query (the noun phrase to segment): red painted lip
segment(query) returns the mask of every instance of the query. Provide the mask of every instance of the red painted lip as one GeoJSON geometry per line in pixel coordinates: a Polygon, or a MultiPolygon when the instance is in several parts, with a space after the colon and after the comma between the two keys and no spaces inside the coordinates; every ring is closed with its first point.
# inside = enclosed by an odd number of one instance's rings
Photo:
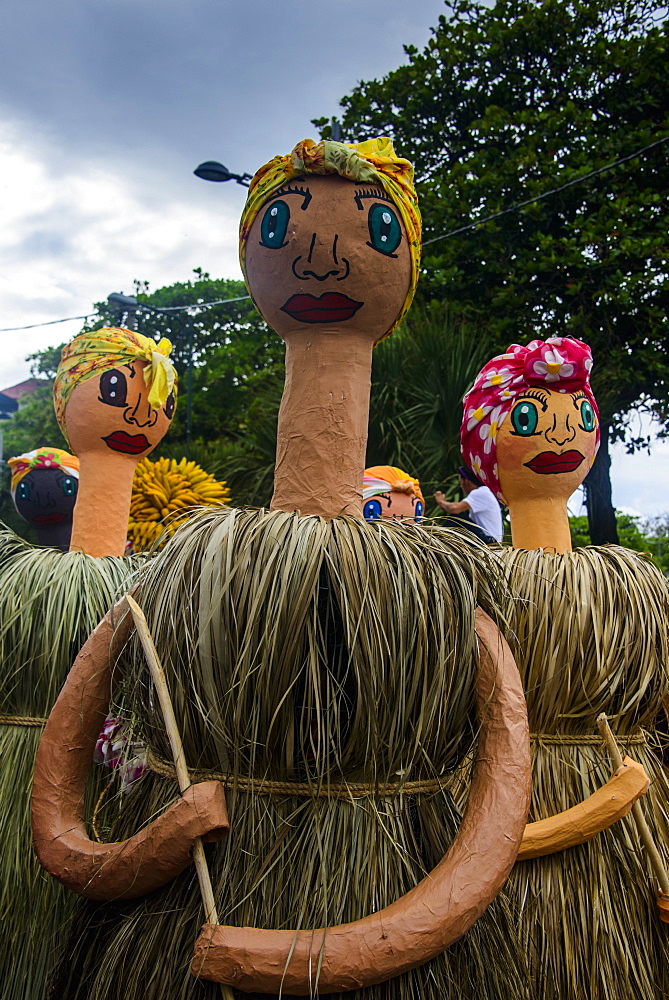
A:
{"type": "Polygon", "coordinates": [[[319,297],[302,294],[292,296],[280,309],[299,322],[309,323],[342,322],[351,318],[363,304],[338,293],[325,293],[319,297]]]}
{"type": "Polygon", "coordinates": [[[576,450],[570,450],[562,453],[557,453],[548,451],[538,454],[529,462],[524,464],[534,472],[540,474],[553,474],[568,473],[576,470],[581,464],[585,460],[585,456],[576,450]]]}
{"type": "Polygon", "coordinates": [[[116,431],[103,439],[109,448],[116,451],[133,455],[139,454],[150,447],[150,443],[144,435],[130,435],[122,431],[116,431]]]}
{"type": "Polygon", "coordinates": [[[42,525],[50,525],[60,523],[65,520],[65,515],[61,513],[54,513],[47,515],[36,515],[33,519],[35,523],[42,525]]]}

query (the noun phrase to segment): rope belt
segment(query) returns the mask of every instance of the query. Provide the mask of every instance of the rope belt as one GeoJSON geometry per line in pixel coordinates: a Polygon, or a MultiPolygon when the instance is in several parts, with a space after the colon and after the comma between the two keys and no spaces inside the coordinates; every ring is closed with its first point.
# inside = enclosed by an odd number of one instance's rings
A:
{"type": "MultiPolygon", "coordinates": [[[[583,735],[573,734],[565,735],[549,733],[532,733],[530,737],[531,742],[547,745],[572,745],[576,746],[587,745],[603,746],[604,741],[600,735],[583,735]]],[[[638,744],[644,744],[648,741],[645,732],[637,732],[632,734],[615,734],[616,742],[627,745],[638,744]]]]}
{"type": "Polygon", "coordinates": [[[32,727],[43,726],[47,723],[47,718],[41,718],[22,716],[0,715],[0,725],[32,727]]]}
{"type": "MultiPolygon", "coordinates": [[[[449,782],[450,777],[425,779],[400,783],[343,783],[313,784],[306,782],[280,781],[251,777],[236,776],[232,774],[208,770],[189,769],[188,773],[193,783],[211,780],[220,781],[241,791],[268,796],[288,796],[308,798],[322,798],[348,800],[373,796],[390,797],[399,793],[409,795],[437,792],[449,782]]],[[[159,775],[177,781],[176,772],[173,764],[157,756],[149,749],[147,753],[147,764],[150,770],[159,775]]]]}

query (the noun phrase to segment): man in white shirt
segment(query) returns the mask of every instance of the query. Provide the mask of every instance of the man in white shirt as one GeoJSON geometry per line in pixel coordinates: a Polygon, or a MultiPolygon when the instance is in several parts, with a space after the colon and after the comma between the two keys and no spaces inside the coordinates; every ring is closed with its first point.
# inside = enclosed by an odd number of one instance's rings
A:
{"type": "Polygon", "coordinates": [[[492,492],[487,486],[483,485],[476,475],[467,466],[460,466],[458,470],[460,488],[466,494],[466,499],[458,502],[447,502],[441,490],[434,494],[437,504],[446,514],[459,515],[467,514],[473,523],[477,525],[492,541],[501,542],[503,535],[502,515],[500,505],[492,492]]]}

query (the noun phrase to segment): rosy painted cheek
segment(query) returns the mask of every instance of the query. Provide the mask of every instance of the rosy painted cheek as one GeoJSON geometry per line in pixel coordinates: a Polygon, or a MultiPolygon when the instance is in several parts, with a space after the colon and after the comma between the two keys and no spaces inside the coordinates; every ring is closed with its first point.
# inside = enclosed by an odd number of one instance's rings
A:
{"type": "Polygon", "coordinates": [[[497,455],[498,468],[514,469],[520,467],[535,454],[543,450],[537,438],[526,439],[509,435],[498,438],[497,455]]]}

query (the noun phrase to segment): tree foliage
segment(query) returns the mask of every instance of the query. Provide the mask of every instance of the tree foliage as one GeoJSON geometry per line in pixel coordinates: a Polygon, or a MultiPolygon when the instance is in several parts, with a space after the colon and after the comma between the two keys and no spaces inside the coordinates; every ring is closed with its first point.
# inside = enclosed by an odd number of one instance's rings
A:
{"type": "MultiPolygon", "coordinates": [[[[668,30],[662,6],[649,0],[540,0],[499,0],[491,7],[469,0],[452,0],[423,52],[406,46],[407,63],[383,79],[361,83],[342,101],[344,134],[352,140],[387,133],[416,166],[425,227],[423,271],[419,295],[437,297],[478,312],[481,323],[500,350],[510,342],[551,335],[573,335],[591,344],[596,362],[593,379],[607,439],[625,437],[631,408],[651,406],[666,420],[669,392],[666,313],[669,306],[666,196],[668,143],[637,152],[669,137],[669,91],[666,84],[668,30]],[[453,231],[496,213],[506,214],[460,233],[453,231]],[[531,199],[541,199],[523,208],[507,210],[531,199]]],[[[605,446],[589,487],[589,510],[595,521],[614,516],[610,503],[600,510],[596,501],[610,486],[605,446]]]]}

